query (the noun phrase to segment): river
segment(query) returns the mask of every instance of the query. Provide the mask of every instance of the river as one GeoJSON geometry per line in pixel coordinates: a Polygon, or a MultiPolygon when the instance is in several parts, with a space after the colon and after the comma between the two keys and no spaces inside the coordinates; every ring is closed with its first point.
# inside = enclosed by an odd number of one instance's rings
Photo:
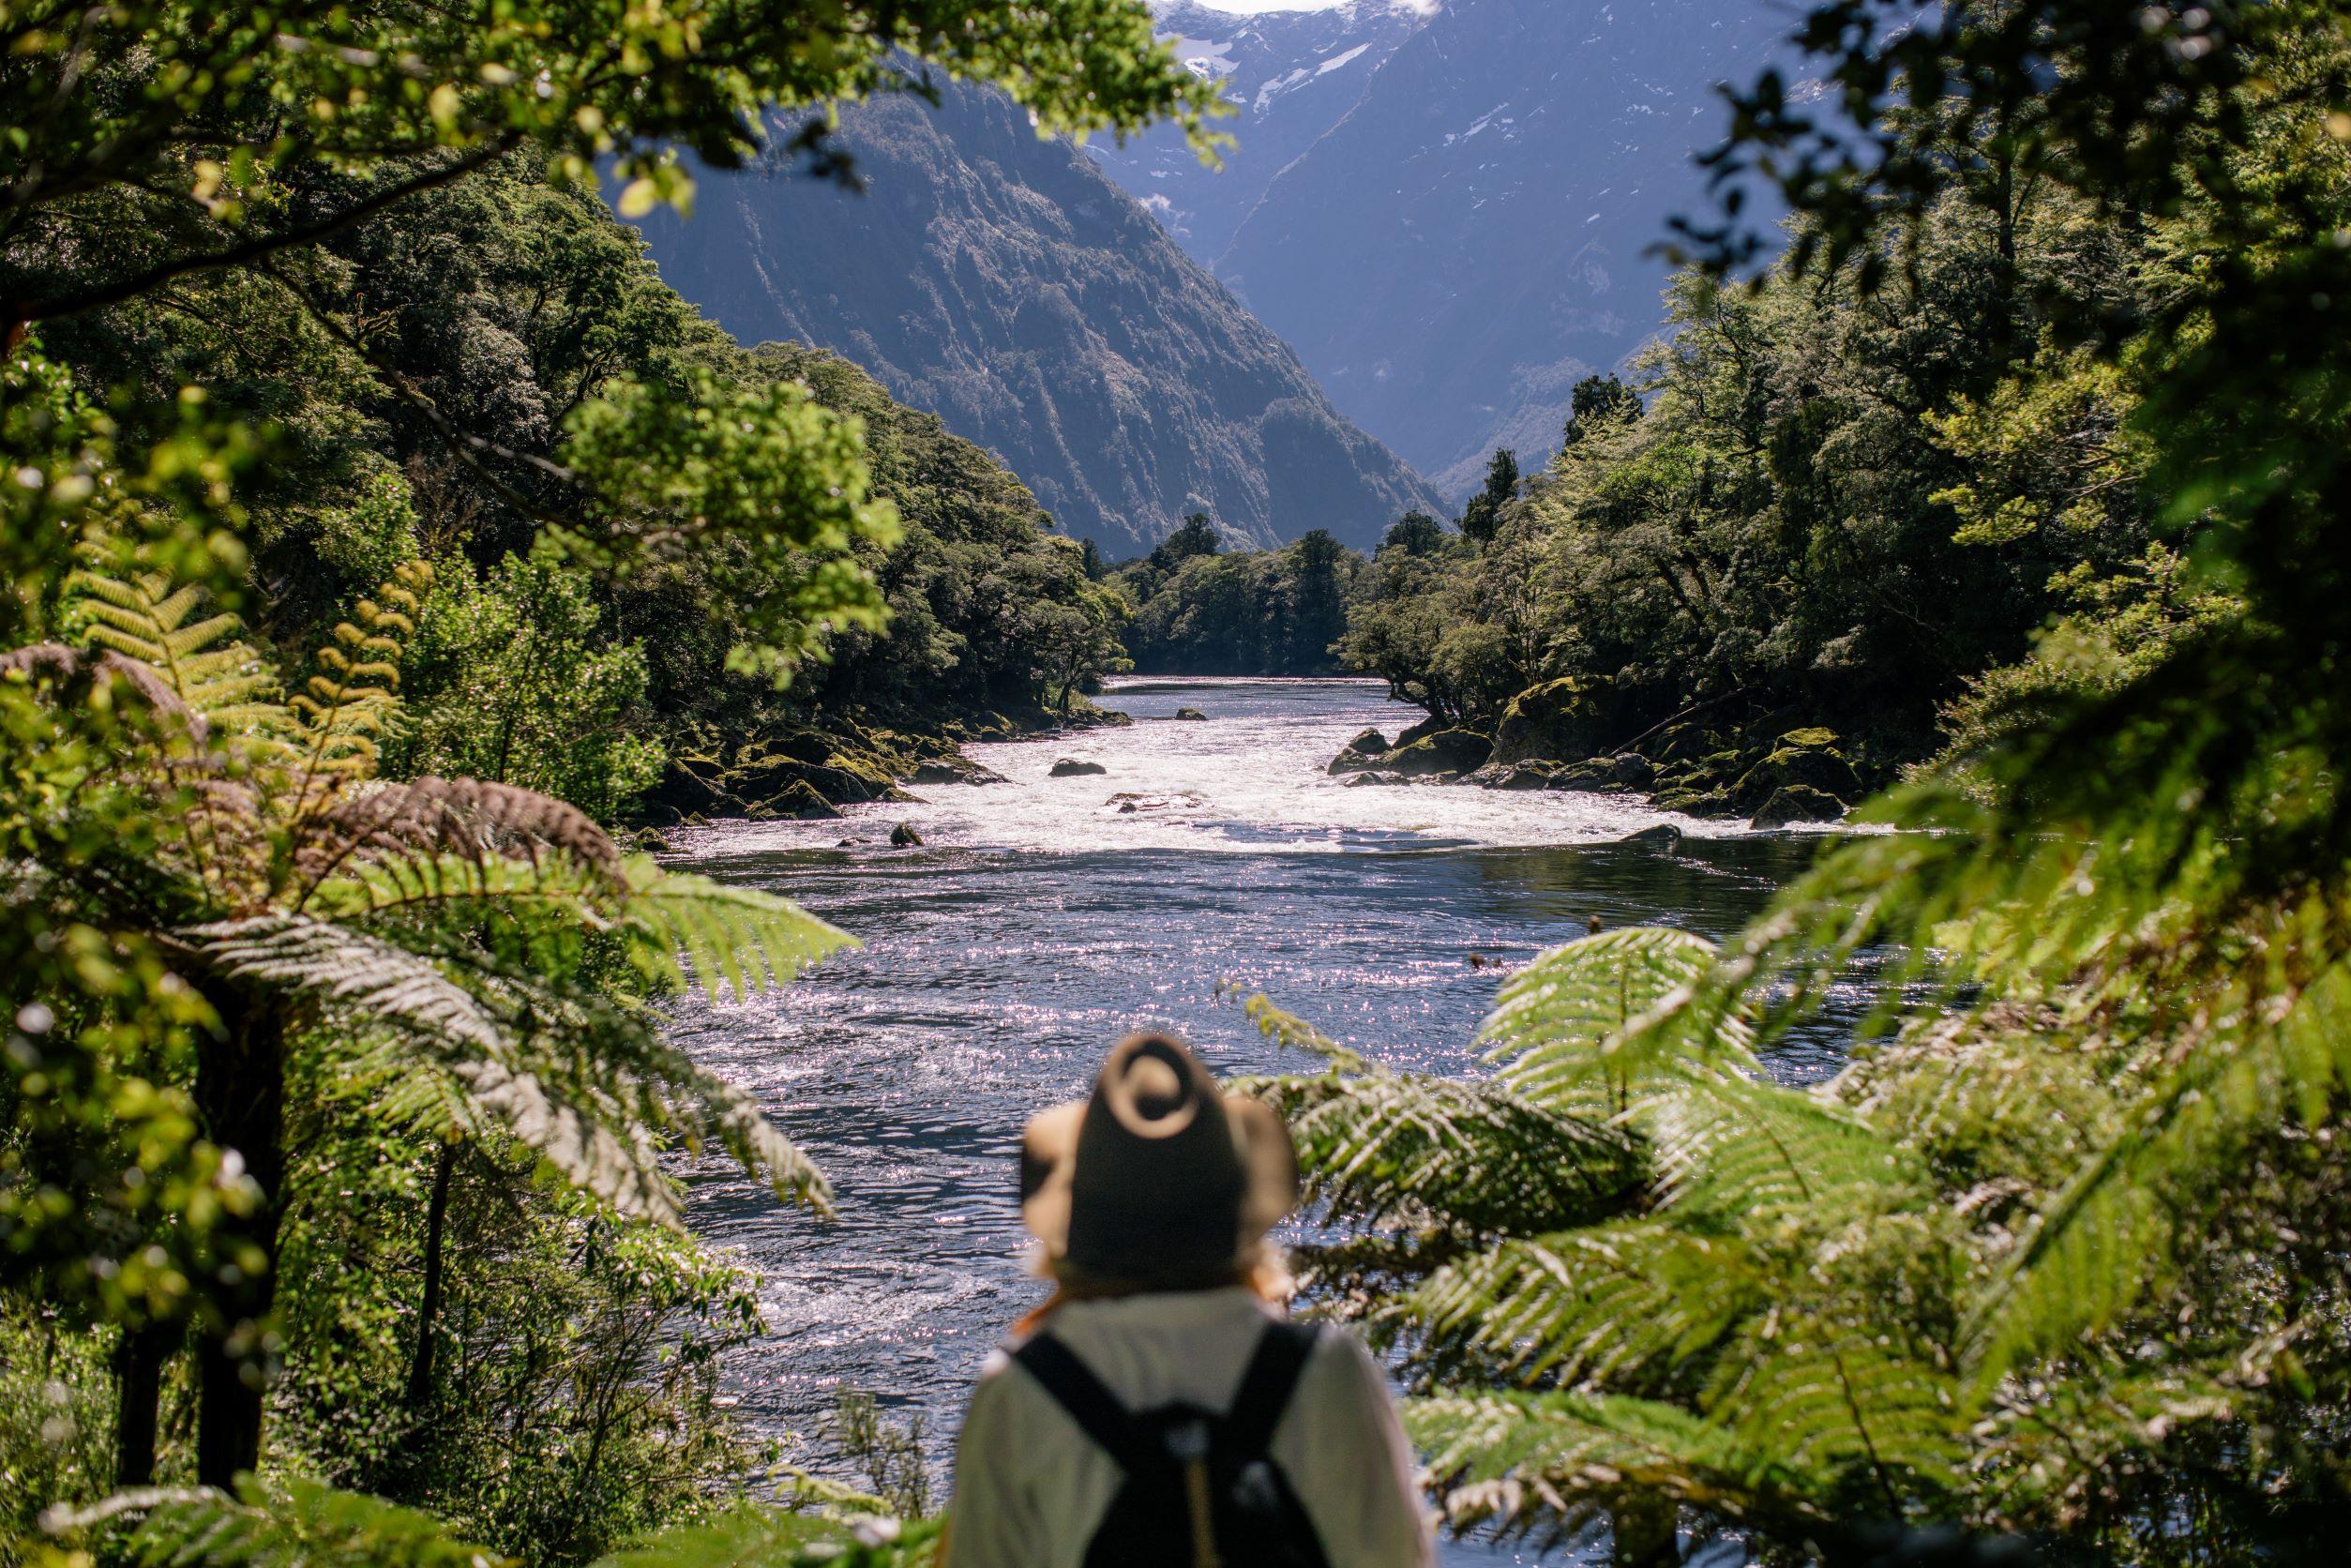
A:
{"type": "MultiPolygon", "coordinates": [[[[1012,1152],[1028,1113],[1081,1093],[1108,1043],[1146,1022],[1191,1039],[1219,1074],[1316,1067],[1264,1042],[1217,989],[1228,979],[1262,990],[1367,1055],[1413,1071],[1474,1072],[1469,1039],[1494,997],[1496,971],[1582,931],[1587,921],[1675,924],[1716,937],[1736,928],[1803,862],[1807,840],[1662,816],[1627,798],[1440,787],[1345,789],[1322,765],[1362,728],[1400,729],[1421,716],[1370,682],[1138,680],[1117,683],[1104,701],[1134,717],[1132,726],[970,749],[1009,783],[921,789],[922,803],[856,807],[841,822],[716,824],[677,834],[677,865],[792,897],[865,942],[784,992],[716,1006],[679,1004],[676,1032],[702,1062],[752,1090],[837,1184],[841,1217],[830,1227],[784,1212],[742,1176],[705,1164],[689,1180],[691,1223],[756,1271],[771,1332],[733,1361],[729,1393],[755,1430],[815,1435],[841,1385],[870,1391],[901,1421],[920,1416],[944,1490],[946,1456],[964,1389],[1002,1330],[1043,1293],[1024,1270],[1012,1152]],[[1665,820],[1689,835],[1668,852],[1615,841],[1665,820]],[[1062,757],[1102,763],[1101,776],[1047,776],[1062,757]],[[887,837],[903,821],[922,834],[926,848],[892,851],[887,837]]],[[[1826,1026],[1782,1048],[1774,1073],[1808,1080],[1834,1069],[1838,1031],[1826,1026]]],[[[1471,1542],[1448,1545],[1448,1563],[1535,1560],[1530,1550],[1471,1542]]]]}

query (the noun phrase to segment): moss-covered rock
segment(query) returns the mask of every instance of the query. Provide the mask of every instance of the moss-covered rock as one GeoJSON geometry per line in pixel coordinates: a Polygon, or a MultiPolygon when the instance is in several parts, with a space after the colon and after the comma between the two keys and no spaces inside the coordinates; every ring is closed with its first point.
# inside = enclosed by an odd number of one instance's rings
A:
{"type": "Polygon", "coordinates": [[[1576,761],[1612,750],[1620,739],[1617,693],[1612,684],[1600,678],[1570,676],[1545,682],[1519,693],[1505,707],[1496,726],[1492,752],[1495,761],[1510,763],[1530,760],[1576,761]]]}
{"type": "Polygon", "coordinates": [[[1780,737],[1779,745],[1754,763],[1741,775],[1732,791],[1732,800],[1743,814],[1756,814],[1778,792],[1794,787],[1802,787],[1837,800],[1841,816],[1844,803],[1860,798],[1864,792],[1857,773],[1834,745],[1837,736],[1823,728],[1793,730],[1780,737]]]}
{"type": "Polygon", "coordinates": [[[1844,803],[1823,791],[1802,784],[1790,784],[1774,791],[1756,812],[1751,823],[1756,829],[1771,829],[1800,822],[1835,822],[1842,819],[1846,810],[1844,803]]]}
{"type": "Polygon", "coordinates": [[[1399,746],[1377,760],[1379,768],[1413,777],[1468,774],[1486,762],[1494,747],[1488,738],[1475,731],[1455,729],[1437,731],[1399,746]]]}

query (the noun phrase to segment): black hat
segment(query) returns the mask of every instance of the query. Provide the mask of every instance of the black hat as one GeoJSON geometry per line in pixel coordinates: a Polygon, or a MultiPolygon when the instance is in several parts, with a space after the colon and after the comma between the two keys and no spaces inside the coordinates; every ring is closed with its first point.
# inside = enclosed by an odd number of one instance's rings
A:
{"type": "Polygon", "coordinates": [[[1022,1138],[1022,1219],[1053,1261],[1094,1278],[1141,1284],[1197,1281],[1238,1267],[1298,1199],[1295,1157],[1287,1130],[1272,1109],[1255,1099],[1227,1095],[1187,1048],[1162,1033],[1129,1036],[1109,1052],[1090,1100],[1061,1105],[1032,1117],[1022,1138]]]}

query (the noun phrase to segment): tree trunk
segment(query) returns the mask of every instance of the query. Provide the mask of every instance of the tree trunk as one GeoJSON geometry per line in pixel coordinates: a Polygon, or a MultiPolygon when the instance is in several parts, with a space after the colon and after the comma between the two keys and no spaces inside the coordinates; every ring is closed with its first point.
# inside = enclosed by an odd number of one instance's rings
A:
{"type": "Polygon", "coordinates": [[[218,1146],[235,1152],[261,1196],[251,1214],[225,1221],[215,1232],[225,1258],[211,1292],[215,1319],[198,1328],[195,1349],[198,1383],[197,1478],[200,1484],[226,1488],[258,1466],[268,1362],[268,1335],[285,1187],[284,1119],[284,1021],[268,999],[241,994],[215,1000],[230,1035],[203,1047],[196,1076],[196,1098],[206,1134],[218,1146]]]}
{"type": "Polygon", "coordinates": [[[406,1384],[405,1401],[412,1411],[421,1410],[430,1398],[444,1272],[444,1240],[449,1192],[460,1145],[453,1139],[441,1144],[429,1200],[423,1264],[423,1286],[418,1314],[418,1327],[406,1384]]]}
{"type": "Polygon", "coordinates": [[[124,1330],[113,1353],[113,1370],[116,1381],[115,1484],[118,1490],[153,1485],[155,1479],[159,1407],[164,1368],[182,1334],[181,1324],[150,1324],[124,1330]]]}

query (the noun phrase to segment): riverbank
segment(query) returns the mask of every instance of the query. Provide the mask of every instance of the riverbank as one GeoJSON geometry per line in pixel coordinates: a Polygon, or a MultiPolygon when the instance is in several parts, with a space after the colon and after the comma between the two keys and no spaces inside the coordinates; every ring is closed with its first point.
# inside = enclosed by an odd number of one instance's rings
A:
{"type": "Polygon", "coordinates": [[[851,716],[769,729],[749,737],[710,736],[672,750],[662,781],[646,796],[639,814],[643,824],[656,828],[701,825],[719,819],[837,821],[847,807],[871,803],[912,804],[912,786],[999,783],[1002,777],[969,755],[968,746],[1063,735],[1124,725],[1127,716],[1078,697],[1068,708],[868,721],[851,716]]]}
{"type": "MultiPolygon", "coordinates": [[[[1327,771],[1357,787],[1433,782],[1468,784],[1506,791],[1554,791],[1629,796],[1664,811],[1704,820],[1742,821],[1756,830],[1840,822],[1871,790],[1834,732],[1789,711],[1742,716],[1695,708],[1625,737],[1630,729],[1586,683],[1564,677],[1531,687],[1510,701],[1490,731],[1432,716],[1389,738],[1376,729],[1358,733],[1327,762],[1327,771]]],[[[1891,777],[1891,764],[1880,761],[1875,771],[1891,777]]]]}

